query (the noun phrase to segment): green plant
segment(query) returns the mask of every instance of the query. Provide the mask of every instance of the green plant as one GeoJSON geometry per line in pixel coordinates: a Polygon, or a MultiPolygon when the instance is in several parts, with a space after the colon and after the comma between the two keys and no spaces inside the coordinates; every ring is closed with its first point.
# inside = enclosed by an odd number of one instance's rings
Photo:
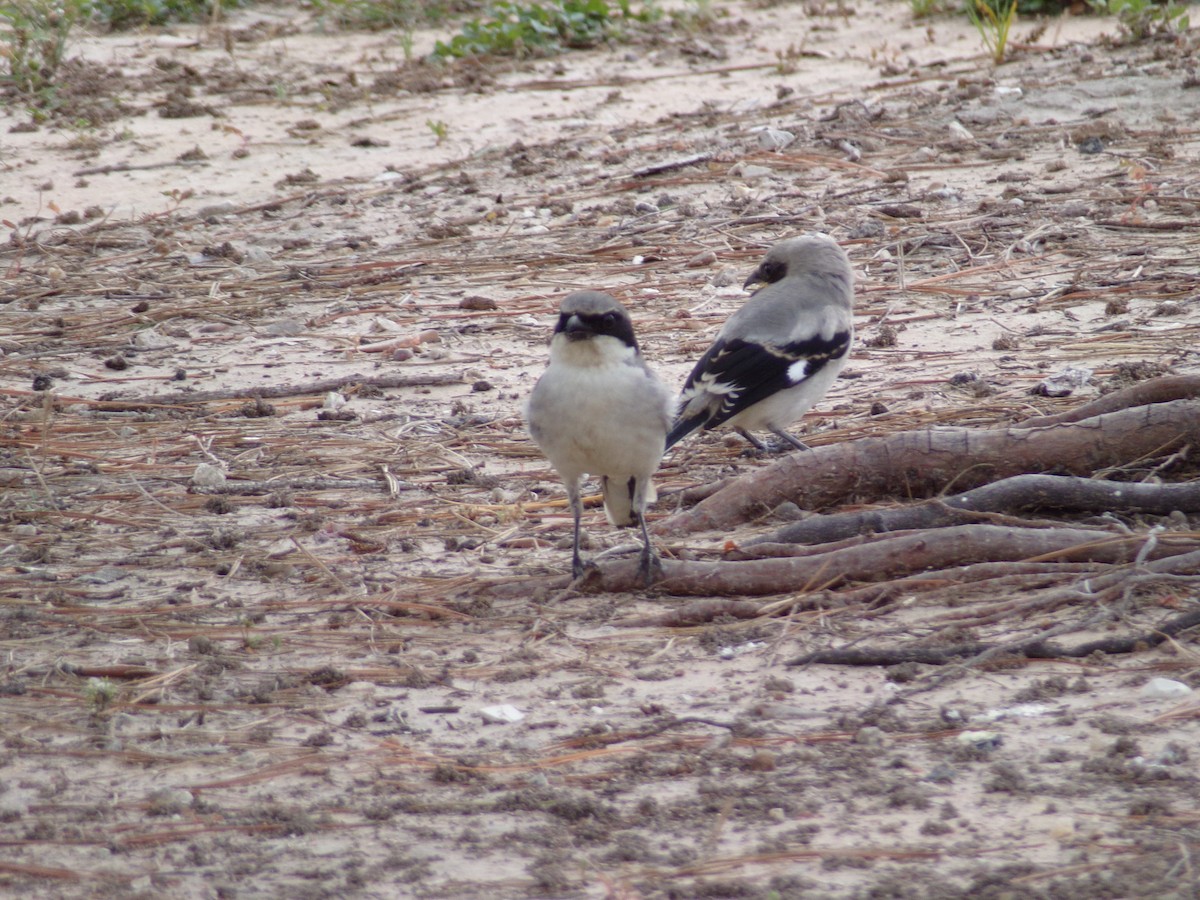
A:
{"type": "Polygon", "coordinates": [[[440,145],[447,139],[449,131],[449,127],[447,123],[441,120],[437,120],[427,119],[426,124],[434,135],[438,145],[440,145]]]}
{"type": "Polygon", "coordinates": [[[684,25],[689,28],[700,30],[709,27],[715,23],[717,16],[713,6],[712,0],[687,0],[687,8],[676,12],[672,16],[673,21],[684,25]]]}
{"type": "Polygon", "coordinates": [[[87,703],[97,711],[101,711],[108,707],[117,696],[118,690],[116,683],[106,678],[90,678],[84,688],[84,697],[87,703]]]}
{"type": "Polygon", "coordinates": [[[86,0],[82,5],[89,7],[89,17],[95,23],[117,30],[126,29],[148,25],[159,25],[172,21],[197,21],[211,14],[214,1],[226,8],[240,6],[245,0],[86,0]]]}
{"type": "Polygon", "coordinates": [[[479,8],[481,4],[475,0],[311,0],[311,6],[322,19],[339,28],[377,31],[396,28],[410,29],[422,24],[438,24],[453,15],[479,8]]]}
{"type": "Polygon", "coordinates": [[[914,18],[927,18],[943,10],[939,0],[910,0],[910,6],[914,18]]]}
{"type": "Polygon", "coordinates": [[[1130,42],[1145,40],[1160,35],[1174,35],[1187,30],[1190,25],[1190,18],[1187,13],[1187,4],[1168,0],[1164,3],[1158,3],[1153,0],[1108,0],[1107,9],[1109,13],[1117,16],[1121,30],[1130,42]]]}
{"type": "Polygon", "coordinates": [[[86,13],[83,2],[47,2],[43,0],[17,0],[0,3],[0,23],[8,28],[0,28],[0,59],[4,60],[0,73],[0,83],[19,96],[27,99],[38,98],[44,100],[53,87],[54,78],[62,62],[69,34],[73,26],[86,13]]]}
{"type": "Polygon", "coordinates": [[[239,5],[244,0],[0,0],[0,91],[14,94],[27,103],[36,117],[43,117],[58,105],[55,96],[56,82],[72,29],[78,24],[85,23],[116,29],[147,24],[159,24],[174,19],[196,19],[207,13],[214,1],[229,6],[239,5]]]}
{"type": "Polygon", "coordinates": [[[566,48],[591,47],[619,34],[624,22],[635,20],[645,21],[658,14],[652,4],[645,4],[641,12],[634,13],[630,0],[555,0],[545,3],[497,0],[487,8],[484,16],[465,22],[460,33],[446,42],[438,41],[433,56],[441,58],[489,55],[522,57],[554,54],[566,48]]]}
{"type": "Polygon", "coordinates": [[[1010,29],[1017,16],[1017,0],[965,0],[968,17],[980,35],[994,62],[998,64],[1004,61],[1010,29]]]}

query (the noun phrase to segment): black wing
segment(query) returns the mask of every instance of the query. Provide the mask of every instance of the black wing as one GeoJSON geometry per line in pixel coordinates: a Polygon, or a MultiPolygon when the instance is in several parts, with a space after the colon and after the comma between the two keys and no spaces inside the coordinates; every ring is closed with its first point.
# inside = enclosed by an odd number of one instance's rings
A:
{"type": "Polygon", "coordinates": [[[669,447],[698,427],[712,429],[777,392],[797,386],[833,360],[844,356],[849,350],[852,335],[848,330],[835,333],[831,338],[815,337],[782,345],[759,344],[738,339],[717,341],[709,348],[688,377],[681,395],[680,408],[684,409],[693,398],[704,392],[720,399],[720,403],[708,405],[693,415],[678,418],[666,441],[669,447]]]}

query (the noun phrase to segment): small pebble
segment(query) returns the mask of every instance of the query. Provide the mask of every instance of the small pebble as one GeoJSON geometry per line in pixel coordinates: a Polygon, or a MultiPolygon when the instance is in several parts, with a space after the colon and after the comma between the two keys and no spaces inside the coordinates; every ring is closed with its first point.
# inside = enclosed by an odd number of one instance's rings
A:
{"type": "Polygon", "coordinates": [[[752,164],[740,164],[734,167],[733,175],[746,179],[757,179],[772,175],[772,169],[764,166],[752,164]]]}
{"type": "Polygon", "coordinates": [[[997,749],[1003,744],[1003,738],[999,733],[992,731],[965,731],[956,736],[957,742],[981,750],[989,751],[997,749]]]}
{"type": "Polygon", "coordinates": [[[194,471],[192,478],[193,485],[197,487],[210,488],[218,488],[224,486],[226,482],[226,475],[218,466],[208,463],[199,463],[194,471]]]}
{"type": "Polygon", "coordinates": [[[1188,685],[1176,680],[1160,677],[1155,677],[1147,682],[1141,690],[1141,695],[1147,699],[1179,699],[1190,695],[1193,691],[1188,685]]]}
{"type": "Polygon", "coordinates": [[[873,726],[866,726],[859,729],[854,738],[854,743],[875,747],[879,747],[884,745],[887,739],[885,732],[880,728],[873,726]]]}
{"type": "Polygon", "coordinates": [[[758,131],[757,140],[759,147],[773,151],[779,151],[785,148],[795,140],[794,133],[787,131],[768,127],[758,131]]]}
{"type": "Polygon", "coordinates": [[[487,297],[475,295],[465,297],[459,301],[458,306],[461,309],[477,311],[481,311],[494,310],[498,308],[497,302],[493,299],[487,297]]]}
{"type": "Polygon", "coordinates": [[[526,716],[514,706],[507,704],[491,706],[480,709],[479,714],[484,721],[493,724],[511,724],[522,721],[526,716]]]}

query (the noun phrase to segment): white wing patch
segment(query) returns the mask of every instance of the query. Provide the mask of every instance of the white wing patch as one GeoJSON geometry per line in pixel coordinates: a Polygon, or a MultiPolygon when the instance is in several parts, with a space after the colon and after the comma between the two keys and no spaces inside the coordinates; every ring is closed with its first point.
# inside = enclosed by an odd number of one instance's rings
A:
{"type": "Polygon", "coordinates": [[[792,386],[805,380],[808,376],[808,370],[809,358],[801,358],[789,366],[787,370],[787,377],[792,386]]]}

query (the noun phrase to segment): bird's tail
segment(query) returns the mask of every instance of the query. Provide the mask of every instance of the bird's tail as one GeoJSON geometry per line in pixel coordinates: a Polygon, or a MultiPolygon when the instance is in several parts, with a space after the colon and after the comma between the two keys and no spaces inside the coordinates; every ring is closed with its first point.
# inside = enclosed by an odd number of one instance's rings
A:
{"type": "Polygon", "coordinates": [[[669,450],[672,446],[703,424],[707,418],[707,410],[699,414],[688,417],[682,416],[676,420],[666,439],[665,450],[669,450]]]}
{"type": "MultiPolygon", "coordinates": [[[[601,480],[601,486],[606,515],[610,524],[620,527],[629,527],[637,524],[637,493],[639,485],[637,477],[632,477],[625,481],[610,478],[606,476],[601,480]]],[[[645,483],[644,488],[646,505],[653,502],[658,498],[653,483],[645,483]]]]}

